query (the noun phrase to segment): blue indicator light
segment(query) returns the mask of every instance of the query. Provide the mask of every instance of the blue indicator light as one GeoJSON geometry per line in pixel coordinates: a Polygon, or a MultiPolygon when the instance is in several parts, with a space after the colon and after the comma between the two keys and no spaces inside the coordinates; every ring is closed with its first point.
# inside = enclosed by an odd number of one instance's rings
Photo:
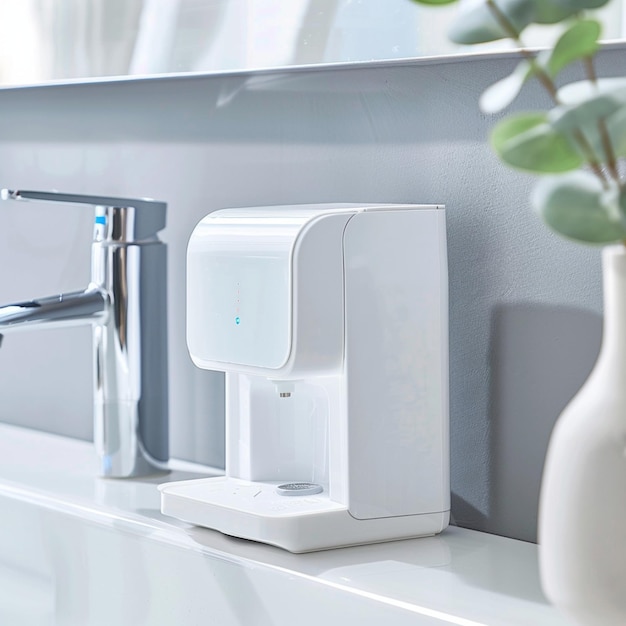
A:
{"type": "Polygon", "coordinates": [[[96,216],[95,219],[95,224],[99,224],[104,225],[106,224],[106,216],[96,216]]]}
{"type": "Polygon", "coordinates": [[[235,324],[239,326],[241,321],[239,316],[235,317],[235,324]]]}

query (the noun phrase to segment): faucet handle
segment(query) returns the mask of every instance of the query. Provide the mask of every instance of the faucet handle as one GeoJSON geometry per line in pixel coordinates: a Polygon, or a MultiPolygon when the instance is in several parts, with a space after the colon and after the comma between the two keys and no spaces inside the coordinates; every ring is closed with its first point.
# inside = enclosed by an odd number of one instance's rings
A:
{"type": "Polygon", "coordinates": [[[144,240],[153,237],[165,227],[166,217],[166,203],[146,198],[126,198],[63,193],[26,190],[17,190],[1,189],[0,198],[4,200],[13,199],[50,201],[62,203],[74,203],[94,206],[96,213],[96,229],[97,237],[124,242],[144,240]]]}

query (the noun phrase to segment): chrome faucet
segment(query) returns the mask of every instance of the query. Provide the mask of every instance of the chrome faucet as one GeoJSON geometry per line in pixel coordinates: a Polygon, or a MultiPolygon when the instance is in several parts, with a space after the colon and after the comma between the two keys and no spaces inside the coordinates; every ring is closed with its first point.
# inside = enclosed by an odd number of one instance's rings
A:
{"type": "Polygon", "coordinates": [[[84,291],[66,293],[31,301],[0,306],[0,334],[42,326],[53,327],[91,323],[93,329],[94,363],[94,440],[100,464],[100,475],[108,477],[126,477],[150,474],[166,467],[168,459],[167,315],[166,310],[166,245],[159,240],[157,233],[165,227],[166,203],[152,200],[92,196],[47,192],[2,190],[2,199],[27,199],[91,205],[95,210],[90,283],[84,291]]]}

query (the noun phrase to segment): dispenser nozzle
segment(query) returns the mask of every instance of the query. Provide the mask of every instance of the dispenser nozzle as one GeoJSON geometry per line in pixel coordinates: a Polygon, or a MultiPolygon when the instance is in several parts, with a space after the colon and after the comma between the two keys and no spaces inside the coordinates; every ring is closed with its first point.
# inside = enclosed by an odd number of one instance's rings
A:
{"type": "Polygon", "coordinates": [[[287,398],[291,397],[294,390],[294,383],[291,381],[273,381],[277,392],[280,398],[287,398]]]}

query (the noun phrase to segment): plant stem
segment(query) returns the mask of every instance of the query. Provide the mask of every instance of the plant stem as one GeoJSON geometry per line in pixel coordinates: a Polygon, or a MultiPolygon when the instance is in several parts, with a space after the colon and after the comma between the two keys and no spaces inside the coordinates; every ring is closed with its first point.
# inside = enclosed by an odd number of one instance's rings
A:
{"type": "Polygon", "coordinates": [[[504,12],[498,7],[494,0],[487,0],[487,5],[498,23],[508,35],[518,46],[520,50],[520,54],[528,61],[534,73],[545,88],[555,103],[558,104],[557,88],[551,78],[536,61],[535,57],[530,51],[526,49],[522,41],[520,34],[504,12]]]}
{"type": "MultiPolygon", "coordinates": [[[[549,74],[538,64],[534,55],[524,45],[520,34],[504,12],[498,7],[494,0],[486,0],[487,5],[498,23],[508,35],[517,45],[522,56],[529,64],[534,74],[549,94],[555,104],[560,106],[562,103],[558,97],[557,87],[549,74]]],[[[600,179],[605,187],[608,179],[601,167],[600,162],[596,156],[591,145],[580,129],[576,129],[573,134],[574,138],[579,145],[587,162],[595,175],[600,179]]],[[[610,173],[614,174],[612,168],[610,173]]]]}
{"type": "MultiPolygon", "coordinates": [[[[610,173],[615,181],[619,182],[619,173],[617,167],[617,160],[604,118],[597,121],[603,148],[607,159],[607,165],[610,173]]],[[[585,57],[583,60],[584,67],[590,82],[597,84],[597,78],[592,57],[585,57]]]]}
{"type": "Polygon", "coordinates": [[[600,164],[594,153],[591,145],[583,133],[578,127],[573,132],[574,137],[585,154],[585,157],[590,167],[594,173],[601,181],[604,187],[607,187],[608,178],[602,169],[600,164]]]}

